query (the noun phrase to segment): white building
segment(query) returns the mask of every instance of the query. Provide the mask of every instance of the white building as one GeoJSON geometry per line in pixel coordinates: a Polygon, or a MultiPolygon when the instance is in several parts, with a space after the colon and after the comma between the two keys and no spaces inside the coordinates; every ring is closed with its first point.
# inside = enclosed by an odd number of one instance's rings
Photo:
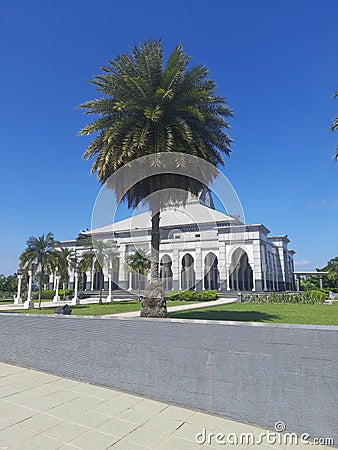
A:
{"type": "MultiPolygon", "coordinates": [[[[160,275],[166,289],[182,290],[187,289],[217,289],[221,291],[281,291],[294,289],[293,273],[294,269],[293,257],[294,251],[288,249],[289,240],[286,235],[280,236],[269,236],[270,231],[262,224],[245,225],[237,219],[215,210],[209,192],[205,190],[198,200],[190,200],[185,207],[176,208],[172,207],[161,212],[160,267],[160,275]]],[[[119,257],[119,266],[112,275],[113,289],[131,290],[138,288],[138,276],[128,271],[124,262],[127,255],[134,253],[136,249],[141,248],[150,254],[151,229],[151,220],[149,211],[92,231],[94,239],[111,240],[116,241],[119,257]]],[[[88,271],[82,275],[82,285],[84,290],[94,290],[99,288],[98,273],[88,271]]],[[[62,246],[76,248],[76,241],[65,241],[62,246]]],[[[108,289],[108,277],[105,276],[105,289],[108,289]]],[[[74,281],[74,274],[70,273],[70,281],[74,281]]],[[[144,288],[145,282],[143,278],[141,288],[144,288]]]]}

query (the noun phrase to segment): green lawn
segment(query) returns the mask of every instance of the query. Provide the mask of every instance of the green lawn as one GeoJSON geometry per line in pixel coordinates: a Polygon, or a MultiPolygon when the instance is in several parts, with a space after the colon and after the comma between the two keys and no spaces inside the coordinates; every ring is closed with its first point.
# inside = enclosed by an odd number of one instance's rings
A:
{"type": "MultiPolygon", "coordinates": [[[[120,313],[132,311],[136,311],[141,310],[141,303],[135,300],[128,300],[126,301],[122,301],[110,303],[104,303],[101,305],[97,304],[79,305],[74,306],[70,305],[72,311],[72,315],[90,315],[95,316],[120,313]]],[[[10,312],[20,313],[41,314],[54,314],[55,306],[50,308],[44,308],[40,309],[36,308],[27,310],[14,310],[10,312]]],[[[167,301],[167,307],[174,306],[194,303],[195,302],[173,301],[167,301]]],[[[0,311],[3,312],[8,312],[10,311],[0,311]]]]}
{"type": "Polygon", "coordinates": [[[170,313],[169,317],[173,318],[188,319],[201,319],[227,321],[265,322],[303,324],[326,325],[334,325],[338,326],[338,302],[334,302],[333,306],[327,305],[297,304],[264,304],[236,303],[189,311],[185,311],[170,313]]]}

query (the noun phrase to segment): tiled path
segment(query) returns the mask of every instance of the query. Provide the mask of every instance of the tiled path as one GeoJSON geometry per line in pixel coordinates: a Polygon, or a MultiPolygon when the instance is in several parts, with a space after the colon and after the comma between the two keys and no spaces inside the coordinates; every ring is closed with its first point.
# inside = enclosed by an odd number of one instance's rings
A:
{"type": "MultiPolygon", "coordinates": [[[[233,433],[239,434],[252,432],[256,436],[265,430],[214,416],[125,393],[118,391],[11,365],[0,363],[0,449],[23,450],[81,449],[88,450],[118,449],[133,450],[151,449],[166,450],[183,450],[207,448],[260,449],[264,450],[293,448],[297,449],[310,448],[300,445],[294,447],[259,445],[220,445],[212,441],[212,445],[199,445],[194,438],[204,428],[216,434],[220,432],[224,434],[233,433]]],[[[315,449],[325,449],[321,445],[315,449]]]]}

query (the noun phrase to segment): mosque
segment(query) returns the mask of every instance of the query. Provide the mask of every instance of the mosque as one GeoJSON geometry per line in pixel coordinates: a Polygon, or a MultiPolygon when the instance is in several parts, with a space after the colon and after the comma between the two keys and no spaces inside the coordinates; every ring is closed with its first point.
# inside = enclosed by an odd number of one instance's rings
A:
{"type": "MultiPolygon", "coordinates": [[[[160,276],[166,290],[178,290],[195,289],[199,290],[214,289],[221,291],[282,291],[294,289],[294,251],[288,249],[289,240],[287,235],[271,236],[270,231],[262,224],[245,224],[236,218],[216,210],[209,190],[205,189],[198,198],[191,198],[184,207],[169,207],[161,212],[160,229],[160,276]]],[[[140,283],[143,290],[146,283],[146,277],[140,277],[126,267],[125,259],[137,249],[142,249],[150,255],[151,229],[151,217],[148,211],[113,224],[86,232],[92,235],[94,239],[115,241],[119,263],[109,270],[104,270],[104,290],[108,288],[129,291],[137,289],[140,283]]],[[[81,274],[82,291],[95,291],[100,287],[99,273],[91,270],[81,274]]],[[[75,240],[62,242],[62,247],[72,248],[81,254],[81,250],[75,240]]],[[[70,273],[70,284],[74,284],[74,273],[70,273]]]]}

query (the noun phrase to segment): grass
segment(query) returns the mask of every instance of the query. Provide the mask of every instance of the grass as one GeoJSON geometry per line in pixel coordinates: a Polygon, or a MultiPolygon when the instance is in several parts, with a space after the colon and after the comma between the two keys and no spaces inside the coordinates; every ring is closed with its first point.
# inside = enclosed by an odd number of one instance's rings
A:
{"type": "MultiPolygon", "coordinates": [[[[135,300],[125,300],[127,301],[122,301],[110,303],[103,303],[102,305],[96,304],[76,305],[70,305],[72,311],[72,315],[85,315],[96,316],[121,313],[133,311],[137,311],[141,310],[141,303],[135,300]]],[[[41,314],[54,314],[55,306],[46,308],[39,309],[37,308],[26,310],[0,311],[5,313],[12,312],[18,313],[41,314]]],[[[173,301],[167,301],[167,307],[174,306],[194,303],[195,302],[173,301]]]]}
{"type": "Polygon", "coordinates": [[[257,322],[283,323],[296,324],[331,325],[338,326],[338,302],[334,302],[332,306],[328,305],[314,304],[264,304],[236,303],[206,308],[195,310],[170,313],[169,317],[173,318],[230,321],[257,322]]]}

